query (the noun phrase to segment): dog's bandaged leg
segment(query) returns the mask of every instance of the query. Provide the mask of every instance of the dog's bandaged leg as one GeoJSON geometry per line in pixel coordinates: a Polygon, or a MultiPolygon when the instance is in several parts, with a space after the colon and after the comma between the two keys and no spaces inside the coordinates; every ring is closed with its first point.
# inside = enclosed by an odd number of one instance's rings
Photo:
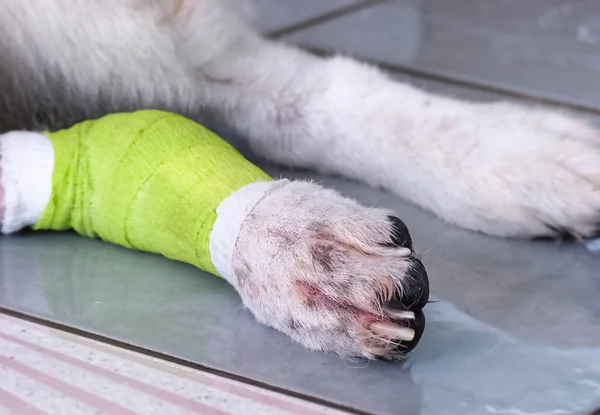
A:
{"type": "Polygon", "coordinates": [[[395,359],[403,356],[417,344],[426,325],[422,310],[429,298],[428,277],[423,265],[413,254],[412,240],[405,224],[385,210],[364,207],[332,190],[313,183],[274,180],[247,161],[226,143],[202,127],[177,115],[154,111],[143,111],[131,114],[118,114],[80,124],[66,130],[47,134],[16,132],[0,136],[2,186],[6,192],[8,221],[2,221],[2,231],[7,233],[29,225],[37,229],[73,229],[82,234],[184,261],[224,277],[235,287],[245,305],[259,321],[283,332],[310,349],[334,351],[346,356],[395,359]]]}
{"type": "MultiPolygon", "coordinates": [[[[140,111],[134,113],[114,114],[92,121],[87,121],[65,130],[45,134],[53,150],[53,160],[51,194],[39,218],[33,224],[20,221],[20,225],[33,225],[33,229],[62,230],[73,229],[80,234],[95,237],[127,247],[161,254],[167,257],[189,263],[214,274],[221,275],[230,280],[230,261],[239,229],[252,207],[278,183],[248,161],[232,147],[207,129],[179,115],[157,111],[140,111]]],[[[3,232],[14,231],[18,227],[2,228],[3,232]]],[[[8,197],[11,192],[10,187],[6,189],[8,197]]]]}

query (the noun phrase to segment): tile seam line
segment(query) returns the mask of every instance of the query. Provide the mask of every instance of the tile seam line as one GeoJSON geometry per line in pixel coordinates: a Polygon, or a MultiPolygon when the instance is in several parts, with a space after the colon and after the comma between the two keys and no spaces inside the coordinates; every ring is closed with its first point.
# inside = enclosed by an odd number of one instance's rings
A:
{"type": "Polygon", "coordinates": [[[362,0],[348,5],[337,8],[316,16],[280,28],[265,32],[263,35],[274,40],[318,25],[356,12],[370,7],[385,3],[391,2],[393,0],[362,0]]]}
{"type": "Polygon", "coordinates": [[[122,340],[118,340],[111,337],[71,326],[48,319],[7,307],[0,303],[0,313],[12,317],[88,339],[138,353],[188,368],[223,377],[227,379],[264,389],[315,404],[354,415],[377,415],[377,414],[317,397],[278,386],[262,381],[216,368],[207,365],[157,351],[122,340]]]}

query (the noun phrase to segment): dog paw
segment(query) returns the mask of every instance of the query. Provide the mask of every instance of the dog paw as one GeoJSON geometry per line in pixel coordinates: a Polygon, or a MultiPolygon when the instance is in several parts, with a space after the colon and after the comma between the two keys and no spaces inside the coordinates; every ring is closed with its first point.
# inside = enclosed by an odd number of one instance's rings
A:
{"type": "Polygon", "coordinates": [[[414,255],[411,238],[407,228],[401,220],[379,209],[367,208],[328,189],[307,182],[290,182],[271,193],[256,205],[246,219],[239,234],[233,260],[234,284],[246,305],[260,322],[279,330],[310,349],[336,352],[342,356],[393,359],[401,358],[417,344],[424,330],[425,320],[422,310],[429,298],[428,277],[423,265],[414,255]]]}
{"type": "Polygon", "coordinates": [[[451,222],[473,229],[500,236],[531,237],[559,237],[570,236],[580,239],[595,236],[599,230],[600,218],[600,132],[583,121],[555,113],[518,107],[510,104],[490,104],[473,107],[472,113],[456,125],[447,127],[446,139],[453,140],[454,152],[445,158],[457,157],[447,163],[445,176],[437,185],[437,213],[451,222]]]}

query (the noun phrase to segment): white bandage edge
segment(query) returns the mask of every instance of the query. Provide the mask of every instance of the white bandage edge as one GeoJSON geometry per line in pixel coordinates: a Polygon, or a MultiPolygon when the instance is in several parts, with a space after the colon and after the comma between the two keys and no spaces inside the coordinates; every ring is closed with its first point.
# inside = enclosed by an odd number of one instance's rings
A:
{"type": "Polygon", "coordinates": [[[24,131],[13,131],[0,135],[0,166],[2,171],[1,184],[4,190],[5,205],[4,214],[0,229],[0,233],[7,234],[15,232],[25,227],[33,225],[40,219],[50,199],[52,191],[52,176],[54,165],[54,151],[50,140],[44,134],[24,131]]]}
{"type": "Polygon", "coordinates": [[[237,281],[232,268],[237,240],[243,225],[246,219],[256,205],[265,197],[275,189],[285,185],[290,182],[287,180],[279,180],[275,181],[267,181],[251,183],[239,189],[224,200],[217,208],[217,218],[210,235],[209,247],[212,263],[222,277],[235,287],[237,287],[237,281]]]}

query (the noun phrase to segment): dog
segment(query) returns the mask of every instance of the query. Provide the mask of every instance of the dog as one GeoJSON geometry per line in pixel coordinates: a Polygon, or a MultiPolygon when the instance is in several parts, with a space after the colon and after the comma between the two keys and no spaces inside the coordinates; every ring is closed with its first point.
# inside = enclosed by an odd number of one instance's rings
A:
{"type": "MultiPolygon", "coordinates": [[[[297,48],[261,37],[245,20],[245,5],[240,0],[7,0],[0,3],[0,132],[19,130],[55,130],[113,113],[154,108],[178,113],[201,122],[207,116],[218,119],[246,139],[252,151],[278,164],[338,175],[390,191],[455,225],[500,237],[590,237],[597,231],[600,212],[600,134],[589,122],[567,114],[503,102],[485,104],[464,102],[428,93],[395,81],[376,67],[341,56],[318,57],[297,48]]],[[[257,206],[236,238],[238,262],[233,285],[257,320],[281,331],[308,348],[370,358],[401,358],[417,343],[425,323],[422,311],[429,295],[426,270],[414,254],[410,234],[402,220],[381,209],[368,208],[312,183],[297,183],[266,205],[257,206]],[[264,259],[256,270],[244,265],[256,258],[264,259]],[[287,254],[274,259],[270,253],[283,249],[287,254]],[[293,279],[302,273],[304,284],[293,279]]],[[[14,194],[30,195],[32,168],[43,149],[5,140],[1,149],[0,174],[24,178],[18,184],[2,181],[0,197],[4,233],[9,233],[22,226],[8,227],[8,213],[19,209],[14,194]],[[16,153],[24,163],[11,163],[16,153]]]]}

